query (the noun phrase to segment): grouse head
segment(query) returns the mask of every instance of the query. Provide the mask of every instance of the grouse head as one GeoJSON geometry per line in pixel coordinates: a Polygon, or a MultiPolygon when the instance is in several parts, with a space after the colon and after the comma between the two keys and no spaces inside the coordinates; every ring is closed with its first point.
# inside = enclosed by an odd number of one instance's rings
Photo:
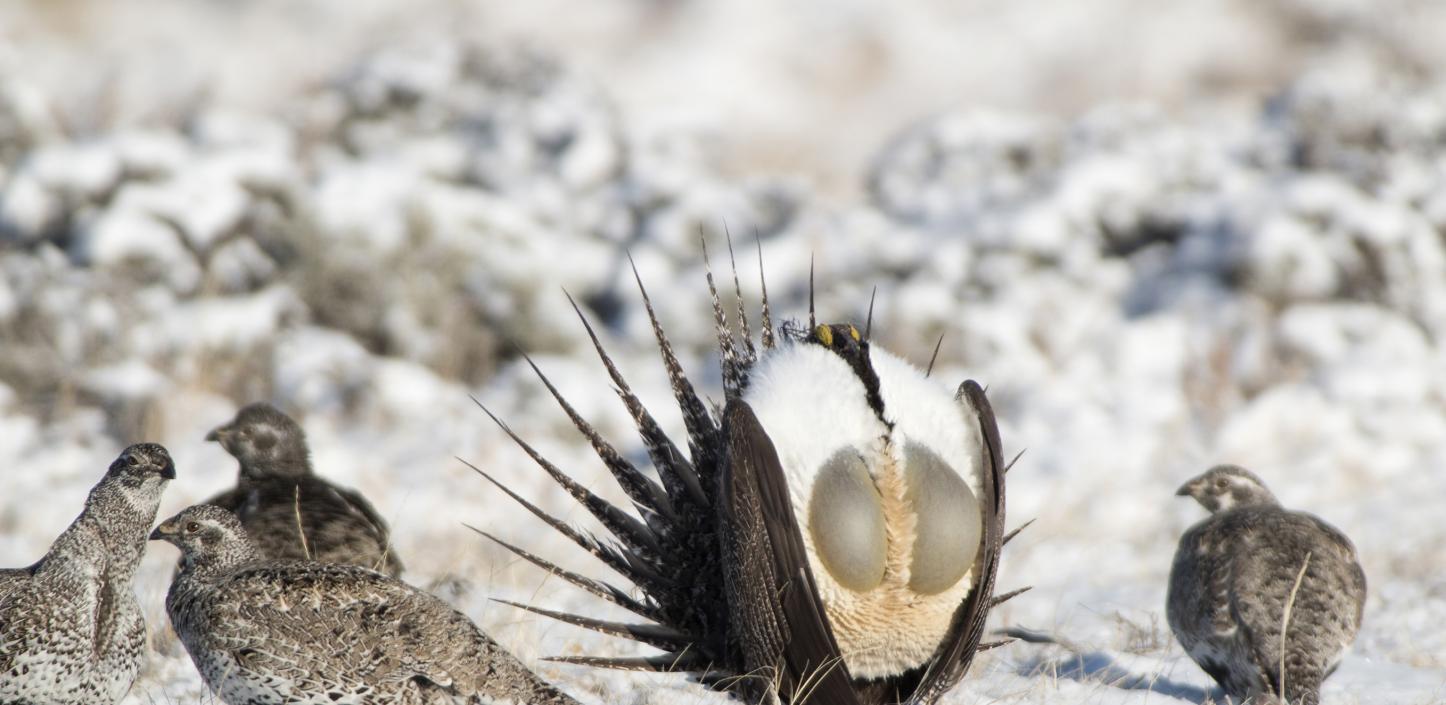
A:
{"type": "MultiPolygon", "coordinates": [[[[167,482],[177,477],[175,466],[168,452],[163,446],[153,443],[139,443],[127,447],[110,465],[105,476],[92,492],[92,504],[114,508],[128,506],[142,512],[149,511],[150,515],[144,520],[148,523],[153,518],[163,489],[167,482]]],[[[126,514],[132,509],[122,509],[126,514]]]]}
{"type": "Polygon", "coordinates": [[[310,462],[304,431],[294,420],[270,404],[254,403],[242,408],[233,420],[211,431],[205,439],[218,442],[239,462],[241,476],[247,480],[270,476],[296,476],[310,474],[310,462]]]}
{"type": "Polygon", "coordinates": [[[178,547],[182,553],[182,572],[222,572],[255,560],[260,557],[238,518],[230,511],[217,506],[203,504],[191,506],[159,524],[150,534],[149,539],[166,541],[178,547]]]}
{"type": "Polygon", "coordinates": [[[1277,500],[1257,475],[1241,467],[1233,465],[1217,465],[1206,472],[1188,481],[1178,489],[1176,495],[1192,497],[1206,509],[1213,513],[1241,507],[1278,504],[1277,500]]]}

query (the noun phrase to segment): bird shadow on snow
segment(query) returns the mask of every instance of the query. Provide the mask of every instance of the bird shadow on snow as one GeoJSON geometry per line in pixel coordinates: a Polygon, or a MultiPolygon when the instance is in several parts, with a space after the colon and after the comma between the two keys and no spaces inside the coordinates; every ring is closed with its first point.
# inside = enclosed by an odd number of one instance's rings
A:
{"type": "Polygon", "coordinates": [[[1223,702],[1223,693],[1214,688],[1204,688],[1197,685],[1172,680],[1158,673],[1140,673],[1121,665],[1118,658],[1106,651],[1085,649],[1042,632],[1015,628],[1004,631],[1009,636],[1029,643],[1057,645],[1066,652],[1057,656],[1037,655],[1019,662],[1015,669],[1018,675],[1032,677],[1047,674],[1056,678],[1088,683],[1096,683],[1124,690],[1143,690],[1199,705],[1223,702]]]}

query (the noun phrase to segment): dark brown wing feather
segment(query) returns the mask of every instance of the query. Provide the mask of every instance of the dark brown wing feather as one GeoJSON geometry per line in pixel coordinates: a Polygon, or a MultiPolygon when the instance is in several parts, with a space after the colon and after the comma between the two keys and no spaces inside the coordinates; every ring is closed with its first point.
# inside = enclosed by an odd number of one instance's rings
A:
{"type": "Polygon", "coordinates": [[[384,562],[380,567],[374,566],[375,569],[395,577],[401,574],[405,567],[390,545],[389,528],[387,523],[368,500],[356,490],[332,485],[333,489],[352,507],[369,526],[379,545],[383,546],[384,562]]]}
{"type": "Polygon", "coordinates": [[[248,483],[236,491],[240,498],[235,510],[252,539],[266,556],[277,559],[314,559],[322,562],[352,564],[374,569],[396,576],[402,571],[402,563],[391,550],[386,523],[359,493],[335,485],[317,476],[265,477],[248,483]]]}
{"type": "Polygon", "coordinates": [[[728,454],[723,469],[719,512],[724,550],[731,554],[724,561],[729,598],[736,618],[732,624],[748,633],[730,635],[730,640],[742,645],[748,670],[777,680],[779,696],[783,702],[841,705],[859,703],[820,602],[777,452],[747,403],[735,398],[727,404],[724,429],[728,454]]]}

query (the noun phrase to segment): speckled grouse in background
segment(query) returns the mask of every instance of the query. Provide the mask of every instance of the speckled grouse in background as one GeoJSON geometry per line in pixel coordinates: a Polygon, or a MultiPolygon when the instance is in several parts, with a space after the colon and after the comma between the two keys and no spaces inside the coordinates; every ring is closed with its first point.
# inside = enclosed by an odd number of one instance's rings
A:
{"type": "Polygon", "coordinates": [[[369,705],[510,702],[538,705],[558,705],[576,702],[542,681],[462,615],[436,597],[374,571],[356,566],[263,558],[233,514],[216,506],[196,505],[157,526],[150,538],[171,542],[182,550],[182,568],[167,594],[166,605],[173,626],[211,690],[229,705],[261,703],[365,703],[369,705]]]}
{"type": "Polygon", "coordinates": [[[404,567],[390,546],[388,525],[360,493],[334,485],[313,473],[304,431],[293,419],[267,403],[254,403],[243,407],[232,421],[212,431],[206,439],[217,441],[240,463],[237,487],[205,502],[234,511],[261,552],[271,558],[310,559],[330,563],[345,563],[376,569],[396,577],[404,567]]]}
{"type": "Polygon", "coordinates": [[[1184,484],[1177,494],[1192,497],[1213,514],[1184,533],[1173,562],[1167,601],[1168,622],[1187,652],[1237,703],[1248,698],[1257,703],[1286,701],[1293,705],[1317,705],[1322,681],[1336,668],[1360,627],[1367,583],[1352,543],[1344,534],[1315,516],[1282,508],[1260,478],[1243,468],[1223,464],[1184,484]]]}
{"type": "Polygon", "coordinates": [[[104,477],[90,492],[82,512],[58,538],[40,561],[26,568],[0,570],[0,702],[33,705],[117,702],[127,692],[138,673],[145,637],[144,619],[131,587],[166,482],[175,477],[175,467],[167,451],[159,445],[147,443],[130,446],[110,466],[104,477]]]}

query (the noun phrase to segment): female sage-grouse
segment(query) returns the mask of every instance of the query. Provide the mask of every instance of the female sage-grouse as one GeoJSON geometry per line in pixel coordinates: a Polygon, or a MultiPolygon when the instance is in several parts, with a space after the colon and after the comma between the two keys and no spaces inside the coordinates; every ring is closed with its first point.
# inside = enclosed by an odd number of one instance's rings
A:
{"type": "Polygon", "coordinates": [[[515,703],[531,705],[576,705],[575,701],[540,680],[464,616],[433,596],[385,575],[359,566],[263,558],[233,513],[213,505],[194,505],[159,525],[150,538],[170,542],[182,550],[182,568],[167,594],[166,605],[171,622],[210,689],[228,705],[352,704],[389,705],[515,703]]]}
{"type": "Polygon", "coordinates": [[[1279,702],[1278,697],[1293,705],[1317,705],[1322,681],[1336,668],[1360,627],[1367,582],[1350,539],[1314,515],[1283,509],[1258,476],[1242,468],[1222,464],[1184,484],[1177,494],[1192,497],[1213,514],[1184,533],[1173,561],[1167,600],[1168,623],[1190,656],[1236,701],[1279,702]]]}
{"type": "Polygon", "coordinates": [[[211,431],[206,440],[218,441],[239,463],[237,487],[205,502],[236,512],[256,546],[268,557],[279,559],[310,559],[323,562],[352,564],[380,570],[396,578],[404,568],[389,543],[388,525],[365,498],[355,491],[339,487],[313,473],[304,431],[293,419],[267,403],[254,403],[243,407],[232,421],[211,431]]]}
{"type": "Polygon", "coordinates": [[[561,661],[622,668],[687,672],[705,683],[747,699],[838,705],[933,702],[962,678],[974,657],[989,608],[1003,534],[1005,470],[995,418],[980,386],[967,380],[953,394],[927,379],[925,372],[882,350],[852,325],[816,325],[811,308],[808,328],[786,323],[775,334],[764,288],[760,349],[754,346],[740,295],[737,312],[742,335],[737,339],[708,274],[722,367],[725,406],[710,410],[685,376],[644,289],[641,294],[688,434],[683,445],[666,436],[607,356],[585,316],[585,327],[622,401],[633,417],[658,478],[636,467],[574,410],[541,372],[537,374],[631,499],[638,514],[626,512],[593,494],[502,427],[551,477],[594,515],[612,537],[601,539],[548,516],[501,484],[507,494],[636,585],[640,594],[564,570],[499,540],[501,544],[579,587],[645,618],[647,623],[617,623],[530,607],[535,612],[654,646],[665,653],[643,658],[567,657],[561,661]]]}
{"type": "Polygon", "coordinates": [[[73,705],[79,703],[114,703],[124,696],[137,676],[145,640],[144,618],[130,585],[145,548],[147,531],[154,521],[164,485],[175,476],[175,467],[167,451],[161,445],[146,443],[129,446],[112,464],[101,481],[91,490],[82,512],[60,536],[40,561],[26,568],[0,570],[0,703],[73,705]]]}

